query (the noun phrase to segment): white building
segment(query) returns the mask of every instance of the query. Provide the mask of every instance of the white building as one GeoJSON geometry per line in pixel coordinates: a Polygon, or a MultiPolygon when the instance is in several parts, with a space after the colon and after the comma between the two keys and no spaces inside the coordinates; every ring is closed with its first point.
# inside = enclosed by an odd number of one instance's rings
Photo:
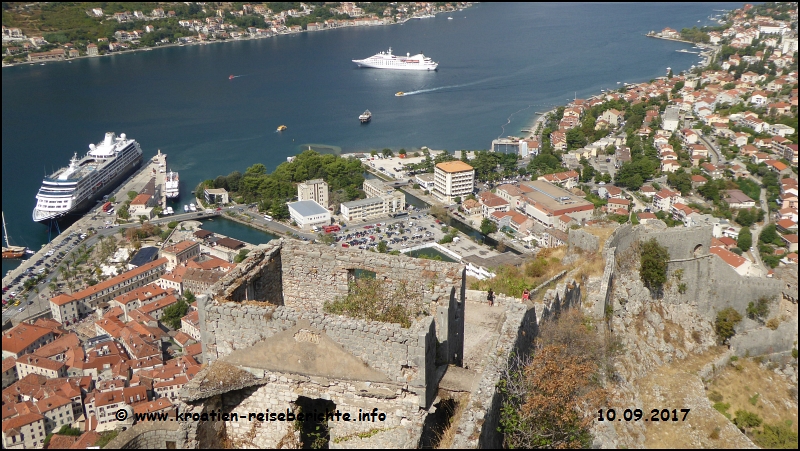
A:
{"type": "Polygon", "coordinates": [[[315,201],[311,200],[304,200],[287,204],[292,219],[301,229],[308,230],[315,226],[322,226],[329,225],[331,217],[330,212],[315,201]]]}
{"type": "Polygon", "coordinates": [[[423,173],[415,175],[416,182],[421,188],[425,190],[430,191],[434,188],[434,179],[435,175],[432,173],[423,173]]]}
{"type": "Polygon", "coordinates": [[[342,203],[340,207],[342,216],[348,221],[357,220],[365,220],[383,216],[403,210],[405,206],[405,195],[399,191],[395,191],[391,193],[365,199],[342,203]]]}
{"type": "Polygon", "coordinates": [[[473,192],[475,183],[475,172],[472,166],[458,160],[436,164],[434,175],[434,187],[432,194],[441,201],[452,202],[455,197],[465,197],[473,192]]]}
{"type": "Polygon", "coordinates": [[[311,200],[325,208],[328,208],[329,204],[328,184],[321,179],[314,179],[298,184],[298,201],[304,201],[311,200]]]}

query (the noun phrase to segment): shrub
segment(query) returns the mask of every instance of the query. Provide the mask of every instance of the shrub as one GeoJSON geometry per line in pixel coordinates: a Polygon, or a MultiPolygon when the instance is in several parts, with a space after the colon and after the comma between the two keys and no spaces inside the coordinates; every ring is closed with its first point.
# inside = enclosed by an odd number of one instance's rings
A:
{"type": "Polygon", "coordinates": [[[760,426],[764,422],[757,414],[742,410],[736,410],[736,416],[733,420],[734,424],[741,430],[746,432],[749,429],[755,428],[760,426]]]}
{"type": "Polygon", "coordinates": [[[686,283],[680,283],[678,289],[679,293],[681,294],[685,294],[687,290],[687,286],[686,283]]]}
{"type": "Polygon", "coordinates": [[[424,314],[423,300],[421,292],[409,289],[404,282],[392,290],[389,284],[382,280],[372,279],[361,279],[350,283],[348,295],[325,303],[323,307],[325,312],[368,320],[395,323],[408,328],[416,317],[424,314]]]}
{"type": "Polygon", "coordinates": [[[758,401],[759,395],[757,392],[756,394],[748,399],[749,403],[755,407],[758,401]]]}
{"type": "Polygon", "coordinates": [[[742,316],[734,309],[729,307],[718,312],[715,324],[715,329],[718,339],[721,344],[726,344],[731,337],[735,334],[735,326],[742,320],[742,316]]]}
{"type": "Polygon", "coordinates": [[[715,427],[711,434],[710,433],[709,438],[714,439],[714,440],[719,439],[720,435],[720,431],[721,431],[720,427],[715,427]]]}
{"type": "Polygon", "coordinates": [[[666,248],[658,244],[654,239],[652,239],[641,244],[641,253],[640,276],[645,285],[652,291],[659,291],[667,279],[667,264],[669,260],[669,254],[666,248]]]}
{"type": "Polygon", "coordinates": [[[730,408],[730,404],[728,403],[716,402],[713,406],[714,409],[718,411],[726,417],[726,418],[731,419],[731,415],[726,411],[730,408]]]}
{"type": "Polygon", "coordinates": [[[769,315],[769,305],[770,299],[765,297],[761,297],[755,302],[750,302],[747,307],[746,312],[748,318],[762,322],[765,317],[769,315]]]}
{"type": "Polygon", "coordinates": [[[798,434],[791,429],[791,421],[787,420],[787,424],[774,424],[776,425],[765,424],[762,430],[756,430],[753,435],[753,441],[759,446],[765,449],[798,449],[798,434]]]}
{"type": "Polygon", "coordinates": [[[779,326],[781,322],[779,318],[772,318],[766,322],[766,326],[772,330],[776,330],[779,326]]]}
{"type": "Polygon", "coordinates": [[[712,391],[708,396],[710,400],[716,403],[720,402],[723,400],[723,396],[718,392],[716,391],[712,391]]]}

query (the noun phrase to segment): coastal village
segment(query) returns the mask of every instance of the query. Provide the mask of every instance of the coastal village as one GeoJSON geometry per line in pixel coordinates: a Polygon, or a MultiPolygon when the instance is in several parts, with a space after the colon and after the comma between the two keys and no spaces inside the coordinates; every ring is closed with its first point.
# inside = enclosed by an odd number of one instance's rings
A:
{"type": "MultiPolygon", "coordinates": [[[[779,332],[794,324],[794,370],[776,369],[796,386],[797,267],[798,263],[797,6],[747,6],[728,13],[719,31],[683,33],[668,27],[647,36],[697,44],[704,53],[704,65],[641,83],[627,83],[586,99],[576,99],[537,118],[524,134],[493,139],[489,151],[375,151],[347,156],[376,177],[362,182],[357,200],[335,201],[327,179],[309,179],[296,182],[297,198],[266,210],[244,201],[232,186],[204,186],[194,194],[203,218],[223,216],[284,237],[260,246],[205,231],[195,213],[166,219],[154,209],[159,190],[155,179],[124,203],[124,211],[147,211],[141,222],[113,216],[120,233],[78,252],[83,257],[63,260],[61,282],[36,292],[50,307],[2,329],[2,439],[4,449],[173,446],[192,447],[218,446],[292,447],[285,437],[310,437],[285,425],[275,429],[228,426],[228,442],[216,442],[193,425],[158,425],[163,436],[131,439],[155,414],[175,414],[179,408],[205,412],[242,405],[257,409],[262,396],[291,401],[298,392],[346,407],[376,405],[401,418],[390,419],[386,431],[344,426],[329,443],[354,447],[403,446],[420,443],[425,418],[414,412],[440,402],[441,392],[468,393],[474,402],[462,411],[451,447],[500,447],[489,431],[491,397],[500,375],[498,360],[512,351],[511,336],[533,333],[520,293],[501,293],[498,277],[568,251],[583,259],[567,257],[525,290],[544,319],[581,299],[581,292],[611,290],[609,258],[636,226],[681,242],[671,246],[672,261],[720,261],[731,280],[713,280],[718,285],[769,287],[780,300],[769,319],[779,332]],[[387,280],[401,293],[401,279],[425,279],[424,294],[432,313],[415,317],[405,329],[386,319],[357,319],[326,310],[327,292],[345,295],[364,270],[387,280]],[[315,362],[333,354],[355,377],[314,362],[303,368],[289,360],[307,357],[310,343],[320,346],[315,362]],[[443,220],[457,221],[497,242],[493,249],[444,224],[443,220]],[[433,249],[450,258],[446,262],[402,257],[411,249],[433,249]],[[497,319],[485,304],[493,283],[504,318],[497,319]],[[461,309],[468,301],[488,319],[479,324],[461,309]],[[392,345],[382,354],[362,349],[355,341],[392,345]],[[482,348],[466,331],[478,331],[497,348],[482,348]],[[430,205],[420,211],[407,204],[408,193],[430,205]],[[709,232],[706,248],[692,241],[709,232]],[[601,267],[596,274],[585,268],[597,262],[601,267]],[[258,352],[250,362],[247,345],[258,352]],[[463,389],[463,379],[476,383],[463,389]]],[[[134,49],[165,20],[175,20],[186,36],[158,39],[165,44],[262,37],[348,26],[384,25],[468,7],[469,3],[396,3],[377,13],[345,1],[327,9],[338,18],[292,25],[290,19],[313,16],[313,5],[277,12],[260,3],[213,11],[202,20],[183,17],[170,9],[112,13],[95,7],[86,14],[121,24],[113,35],[90,42],[50,43],[42,36],[27,38],[19,27],[3,27],[4,63],[51,61],[134,49]],[[259,16],[267,25],[244,27],[228,20],[259,16]]],[[[611,324],[607,295],[601,294],[591,308],[611,324]]],[[[4,287],[4,310],[15,306],[4,287]]]]}
{"type": "MultiPolygon", "coordinates": [[[[36,35],[37,30],[26,30],[24,24],[33,19],[27,6],[19,6],[14,16],[21,26],[6,26],[6,10],[2,30],[3,65],[23,62],[38,63],[104,55],[171,45],[203,44],[233,40],[263,38],[308,31],[319,31],[345,27],[374,26],[402,23],[408,20],[429,18],[440,12],[451,12],[469,7],[469,2],[440,3],[420,2],[398,2],[377,10],[368,4],[360,6],[353,2],[344,2],[321,6],[299,2],[296,8],[290,3],[275,3],[272,8],[266,4],[240,4],[242,9],[234,9],[234,3],[222,3],[219,9],[212,8],[210,3],[175,4],[175,9],[156,8],[150,11],[133,10],[105,11],[100,7],[88,9],[85,13],[98,28],[100,36],[91,41],[77,35],[75,40],[62,33],[36,35]]],[[[126,6],[121,3],[112,7],[116,9],[126,6]]]]}

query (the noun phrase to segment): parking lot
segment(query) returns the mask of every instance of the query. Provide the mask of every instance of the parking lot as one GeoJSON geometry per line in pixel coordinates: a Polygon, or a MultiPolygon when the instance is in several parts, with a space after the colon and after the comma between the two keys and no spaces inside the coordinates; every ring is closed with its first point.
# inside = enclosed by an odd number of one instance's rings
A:
{"type": "Polygon", "coordinates": [[[59,237],[58,242],[49,244],[49,249],[36,260],[24,262],[26,269],[4,285],[2,301],[4,309],[4,316],[24,311],[32,301],[20,305],[27,297],[27,291],[34,288],[36,284],[43,285],[51,278],[47,277],[58,267],[64,257],[76,246],[88,237],[85,233],[71,233],[63,238],[59,237]],[[29,287],[25,288],[25,283],[30,280],[29,287]]]}

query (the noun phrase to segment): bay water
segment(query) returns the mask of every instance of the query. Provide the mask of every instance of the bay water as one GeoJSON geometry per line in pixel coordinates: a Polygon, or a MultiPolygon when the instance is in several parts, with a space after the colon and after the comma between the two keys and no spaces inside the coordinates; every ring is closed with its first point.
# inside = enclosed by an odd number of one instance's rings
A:
{"type": "MultiPolygon", "coordinates": [[[[699,63],[699,56],[675,51],[692,45],[644,37],[647,31],[705,25],[716,10],[737,8],[741,3],[657,3],[591,4],[492,3],[399,25],[337,29],[254,40],[177,47],[65,62],[18,66],[2,69],[2,202],[12,243],[37,249],[48,240],[47,226],[32,222],[31,213],[42,177],[67,164],[73,153],[85,154],[89,144],[99,142],[107,130],[126,134],[140,142],[147,159],[160,150],[167,154],[170,168],[180,172],[182,200],[189,202],[190,192],[200,181],[262,162],[270,170],[307,147],[323,152],[349,152],[384,148],[487,149],[496,137],[518,134],[540,113],[568,101],[622,86],[616,82],[642,82],[665,74],[667,66],[678,72],[699,63]],[[395,54],[422,52],[440,64],[436,73],[359,69],[351,60],[365,58],[390,47],[395,54]],[[361,126],[357,117],[367,108],[373,113],[373,122],[361,126]],[[287,125],[287,131],[276,133],[278,125],[287,125]],[[396,97],[398,90],[410,95],[396,97]]],[[[3,272],[17,265],[12,261],[3,261],[3,272]]]]}

